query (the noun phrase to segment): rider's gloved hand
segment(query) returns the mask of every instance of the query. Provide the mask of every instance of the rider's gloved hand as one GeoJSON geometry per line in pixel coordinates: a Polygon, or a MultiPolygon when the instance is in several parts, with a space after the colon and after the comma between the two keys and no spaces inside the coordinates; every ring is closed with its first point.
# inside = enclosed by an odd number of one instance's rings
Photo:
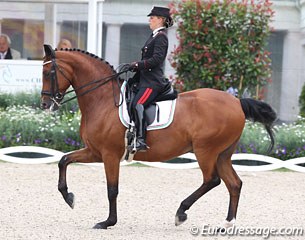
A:
{"type": "Polygon", "coordinates": [[[132,62],[131,64],[130,62],[129,69],[127,70],[134,72],[136,72],[138,69],[138,63],[136,62],[132,62]]]}

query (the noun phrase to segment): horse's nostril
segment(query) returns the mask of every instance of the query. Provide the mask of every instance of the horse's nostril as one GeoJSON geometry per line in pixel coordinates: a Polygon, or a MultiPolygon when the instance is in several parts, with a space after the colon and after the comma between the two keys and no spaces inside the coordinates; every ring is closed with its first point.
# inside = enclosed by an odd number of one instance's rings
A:
{"type": "Polygon", "coordinates": [[[47,109],[47,103],[43,102],[41,104],[41,108],[43,109],[47,109]]]}

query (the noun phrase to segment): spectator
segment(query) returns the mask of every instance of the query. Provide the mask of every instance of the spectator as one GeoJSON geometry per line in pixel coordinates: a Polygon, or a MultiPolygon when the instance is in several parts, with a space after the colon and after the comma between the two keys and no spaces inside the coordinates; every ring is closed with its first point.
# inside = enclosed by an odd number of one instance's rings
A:
{"type": "Polygon", "coordinates": [[[11,43],[11,41],[8,35],[4,34],[0,34],[0,59],[19,59],[21,58],[21,54],[17,50],[13,49],[10,47],[11,43]]]}
{"type": "Polygon", "coordinates": [[[58,44],[57,49],[59,49],[72,48],[72,46],[71,42],[67,39],[61,39],[59,43],[58,44]]]}

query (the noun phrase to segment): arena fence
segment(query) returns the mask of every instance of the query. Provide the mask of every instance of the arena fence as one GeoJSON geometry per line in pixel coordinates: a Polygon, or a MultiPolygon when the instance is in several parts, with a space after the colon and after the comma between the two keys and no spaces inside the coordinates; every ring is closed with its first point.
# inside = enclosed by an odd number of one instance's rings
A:
{"type": "MultiPolygon", "coordinates": [[[[286,168],[291,170],[305,173],[305,167],[299,165],[301,164],[305,165],[305,157],[296,158],[288,160],[283,161],[276,158],[271,157],[262,155],[254,154],[239,153],[237,154],[233,154],[232,158],[233,164],[234,169],[238,171],[248,171],[252,172],[257,171],[266,171],[278,169],[282,168],[286,168]],[[260,163],[258,166],[249,165],[250,161],[254,161],[260,163]],[[246,161],[247,165],[243,165],[246,161]]],[[[42,147],[30,146],[17,146],[15,147],[9,147],[0,149],[0,160],[7,162],[23,164],[39,164],[54,163],[58,162],[65,153],[55,150],[42,147]],[[23,157],[28,154],[35,155],[35,154],[40,157],[23,157]]],[[[198,164],[195,155],[192,153],[189,153],[179,156],[179,158],[188,159],[192,162],[184,163],[150,162],[134,161],[130,162],[122,161],[120,165],[126,166],[135,163],[140,163],[148,166],[161,168],[174,169],[187,169],[198,168],[198,164]]],[[[103,166],[103,163],[93,163],[89,165],[103,166]]]]}

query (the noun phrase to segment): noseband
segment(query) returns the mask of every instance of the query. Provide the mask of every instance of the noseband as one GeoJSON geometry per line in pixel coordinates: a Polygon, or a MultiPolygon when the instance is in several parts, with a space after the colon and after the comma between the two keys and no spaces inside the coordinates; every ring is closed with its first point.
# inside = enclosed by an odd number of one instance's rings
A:
{"type": "Polygon", "coordinates": [[[64,96],[64,94],[59,91],[59,87],[56,70],[57,69],[59,70],[66,80],[68,80],[71,85],[71,81],[67,78],[62,70],[57,64],[54,57],[52,60],[48,61],[43,63],[43,66],[51,63],[51,68],[49,72],[45,75],[49,76],[51,82],[51,86],[49,91],[41,91],[41,95],[45,95],[50,97],[50,99],[55,103],[53,104],[59,105],[64,96]]]}
{"type": "MultiPolygon", "coordinates": [[[[51,57],[53,58],[49,61],[44,62],[43,65],[51,64],[51,66],[50,71],[45,75],[49,76],[51,82],[51,86],[49,91],[41,91],[41,95],[44,95],[49,96],[53,103],[59,106],[78,97],[82,96],[100,87],[110,81],[116,79],[119,87],[119,76],[123,73],[125,73],[129,70],[124,70],[109,76],[101,79],[95,80],[75,89],[68,91],[65,93],[61,93],[58,86],[59,86],[57,77],[57,73],[56,70],[58,70],[67,81],[72,85],[72,81],[66,76],[64,72],[56,62],[56,61],[55,57],[51,57]],[[64,96],[70,93],[78,91],[86,87],[92,87],[87,90],[68,99],[62,102],[61,101],[63,100],[64,96]]],[[[123,103],[118,103],[116,102],[115,93],[114,96],[115,105],[119,106],[123,103]]],[[[120,89],[120,94],[122,94],[121,90],[120,89]]],[[[114,90],[113,88],[113,92],[114,94],[114,90]]]]}

